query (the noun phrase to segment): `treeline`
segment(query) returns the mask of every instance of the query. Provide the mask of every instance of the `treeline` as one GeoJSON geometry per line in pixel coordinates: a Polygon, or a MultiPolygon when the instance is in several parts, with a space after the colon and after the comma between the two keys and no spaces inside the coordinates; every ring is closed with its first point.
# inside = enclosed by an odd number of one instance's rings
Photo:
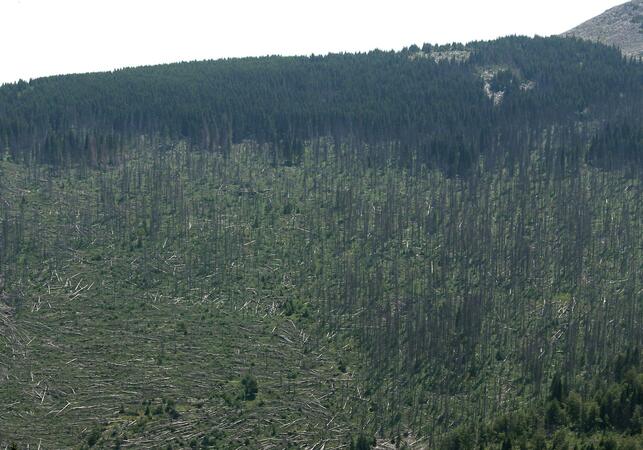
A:
{"type": "MultiPolygon", "coordinates": [[[[249,140],[270,145],[274,163],[293,164],[301,159],[303,143],[319,137],[332,137],[336,143],[360,143],[360,157],[368,163],[381,164],[391,156],[376,153],[372,146],[395,143],[394,159],[403,165],[427,164],[457,175],[468,172],[480,156],[506,150],[531,132],[531,139],[554,124],[576,134],[578,125],[591,128],[577,138],[586,143],[594,134],[596,124],[618,120],[639,131],[643,97],[640,86],[642,64],[626,61],[616,49],[574,39],[512,37],[463,45],[413,47],[398,51],[302,57],[271,57],[195,62],[117,70],[113,72],[49,77],[0,87],[0,146],[16,160],[31,160],[59,165],[85,164],[93,167],[118,162],[123,148],[143,133],[171,140],[182,139],[197,147],[227,154],[232,145],[249,140]],[[499,78],[491,87],[504,91],[503,101],[497,106],[485,95],[482,73],[489,70],[499,78]],[[447,57],[457,53],[468,55],[464,58],[447,57]]],[[[620,160],[629,161],[639,153],[637,148],[618,154],[620,160]]]]}

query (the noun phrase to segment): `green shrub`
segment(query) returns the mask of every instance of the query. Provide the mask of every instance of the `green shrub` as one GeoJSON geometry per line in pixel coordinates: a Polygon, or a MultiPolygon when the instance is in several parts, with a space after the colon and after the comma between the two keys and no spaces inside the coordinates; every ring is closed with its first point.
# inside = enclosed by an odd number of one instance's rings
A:
{"type": "Polygon", "coordinates": [[[258,386],[256,378],[249,374],[245,374],[241,382],[244,389],[243,396],[244,400],[250,401],[255,399],[258,392],[258,386]]]}

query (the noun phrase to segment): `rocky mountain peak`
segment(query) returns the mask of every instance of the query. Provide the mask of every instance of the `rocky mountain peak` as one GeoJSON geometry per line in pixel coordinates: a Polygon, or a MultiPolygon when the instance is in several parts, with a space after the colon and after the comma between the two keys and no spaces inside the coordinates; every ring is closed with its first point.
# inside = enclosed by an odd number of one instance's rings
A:
{"type": "Polygon", "coordinates": [[[616,6],[564,33],[565,36],[573,36],[616,46],[621,49],[624,55],[643,58],[643,0],[632,0],[626,3],[616,6]]]}

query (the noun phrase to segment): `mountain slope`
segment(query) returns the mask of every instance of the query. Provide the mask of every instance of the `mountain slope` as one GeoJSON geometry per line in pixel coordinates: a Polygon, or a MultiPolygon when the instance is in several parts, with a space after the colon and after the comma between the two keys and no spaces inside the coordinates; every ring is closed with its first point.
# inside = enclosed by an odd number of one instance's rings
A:
{"type": "Polygon", "coordinates": [[[601,42],[607,45],[614,45],[621,49],[626,56],[643,57],[643,0],[633,0],[624,4],[614,7],[566,32],[564,36],[575,36],[584,39],[601,42]]]}
{"type": "Polygon", "coordinates": [[[580,39],[511,37],[490,42],[414,47],[397,52],[199,62],[40,79],[0,87],[0,448],[339,449],[565,449],[634,449],[641,440],[643,401],[643,289],[643,123],[642,62],[624,59],[617,49],[580,39]]]}

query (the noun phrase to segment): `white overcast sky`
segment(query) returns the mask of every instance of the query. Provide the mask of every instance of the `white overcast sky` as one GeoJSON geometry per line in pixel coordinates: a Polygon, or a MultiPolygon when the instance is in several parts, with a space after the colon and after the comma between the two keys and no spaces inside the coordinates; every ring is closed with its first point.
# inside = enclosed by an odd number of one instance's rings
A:
{"type": "Polygon", "coordinates": [[[287,55],[382,49],[399,49],[412,44],[458,42],[493,38],[509,34],[542,35],[558,34],[624,1],[620,0],[371,0],[69,0],[0,0],[0,83],[55,74],[107,70],[122,67],[180,61],[275,54],[287,55]]]}

